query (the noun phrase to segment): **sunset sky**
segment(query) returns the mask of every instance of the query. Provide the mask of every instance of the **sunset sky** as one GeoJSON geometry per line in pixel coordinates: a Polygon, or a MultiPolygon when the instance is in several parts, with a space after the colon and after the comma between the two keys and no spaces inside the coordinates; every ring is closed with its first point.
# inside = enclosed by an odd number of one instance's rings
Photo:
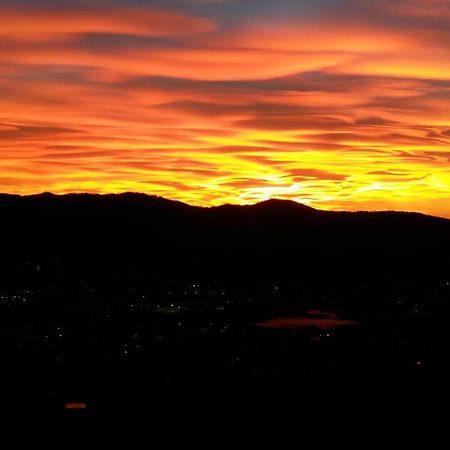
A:
{"type": "Polygon", "coordinates": [[[203,206],[227,203],[252,203],[272,197],[291,199],[322,209],[342,210],[380,209],[411,210],[450,217],[450,0],[78,0],[0,0],[0,192],[28,194],[50,191],[55,193],[140,191],[203,206]]]}

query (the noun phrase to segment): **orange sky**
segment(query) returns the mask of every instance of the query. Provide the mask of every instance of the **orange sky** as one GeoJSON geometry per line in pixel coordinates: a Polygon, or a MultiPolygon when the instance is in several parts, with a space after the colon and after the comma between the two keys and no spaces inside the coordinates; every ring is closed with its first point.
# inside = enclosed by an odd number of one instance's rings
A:
{"type": "Polygon", "coordinates": [[[412,210],[450,217],[450,1],[444,0],[345,0],[279,0],[163,0],[59,1],[3,0],[0,6],[0,192],[27,194],[49,191],[57,193],[140,191],[194,204],[251,203],[272,197],[293,199],[323,209],[383,209],[412,210]]]}

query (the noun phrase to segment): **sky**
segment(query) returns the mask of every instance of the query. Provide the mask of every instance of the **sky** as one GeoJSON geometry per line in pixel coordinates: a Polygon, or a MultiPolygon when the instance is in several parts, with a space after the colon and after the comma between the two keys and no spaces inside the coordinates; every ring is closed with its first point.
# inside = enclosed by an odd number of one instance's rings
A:
{"type": "Polygon", "coordinates": [[[143,192],[202,206],[230,203],[249,204],[275,197],[290,199],[318,208],[332,210],[407,210],[450,217],[450,0],[78,0],[0,0],[0,192],[31,194],[42,192],[143,192]]]}

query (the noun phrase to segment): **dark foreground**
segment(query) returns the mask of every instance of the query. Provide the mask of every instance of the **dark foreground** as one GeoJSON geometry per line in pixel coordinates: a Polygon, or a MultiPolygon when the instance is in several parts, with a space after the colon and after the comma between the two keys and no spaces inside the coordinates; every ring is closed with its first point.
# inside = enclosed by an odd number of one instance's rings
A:
{"type": "MultiPolygon", "coordinates": [[[[58,306],[61,293],[52,291],[22,292],[16,300],[25,304],[2,309],[0,395],[6,435],[13,430],[14,448],[26,448],[27,442],[40,442],[51,448],[68,449],[151,448],[159,437],[167,443],[174,441],[216,444],[220,442],[250,439],[254,445],[263,441],[272,441],[279,444],[293,440],[299,448],[322,449],[343,445],[347,448],[384,449],[449,449],[447,408],[450,403],[450,336],[447,306],[440,301],[450,296],[449,282],[436,283],[431,286],[418,286],[422,291],[406,298],[394,300],[390,306],[373,310],[345,311],[345,305],[325,297],[318,299],[309,291],[299,291],[300,307],[279,306],[285,294],[280,286],[266,286],[265,294],[224,291],[216,287],[190,284],[173,286],[169,292],[134,291],[109,293],[91,291],[83,296],[109,295],[106,308],[84,306],[76,311],[58,306]],[[298,328],[280,321],[268,326],[254,325],[270,317],[303,317],[298,328]],[[342,325],[330,317],[346,317],[342,325]],[[320,306],[321,311],[307,311],[312,305],[320,306]],[[423,295],[428,295],[427,303],[417,300],[423,295]],[[279,304],[268,302],[271,295],[279,304]]],[[[386,287],[385,298],[400,295],[386,287]]],[[[293,286],[286,293],[292,296],[293,286]]]]}
{"type": "Polygon", "coordinates": [[[213,448],[223,445],[291,445],[304,450],[338,448],[361,449],[408,449],[437,450],[450,448],[448,428],[450,397],[450,270],[446,261],[450,252],[450,221],[410,213],[326,213],[289,202],[273,201],[250,207],[195,208],[161,199],[132,194],[120,196],[72,196],[0,197],[1,236],[0,281],[0,435],[2,448],[95,449],[145,449],[175,443],[213,448]]]}

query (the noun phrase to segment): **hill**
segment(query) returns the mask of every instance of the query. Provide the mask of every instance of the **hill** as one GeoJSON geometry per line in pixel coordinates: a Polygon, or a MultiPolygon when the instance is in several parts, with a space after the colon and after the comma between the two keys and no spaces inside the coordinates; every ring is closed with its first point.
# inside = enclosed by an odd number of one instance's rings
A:
{"type": "Polygon", "coordinates": [[[0,229],[2,244],[2,277],[4,283],[28,273],[27,267],[45,269],[51,274],[62,267],[73,272],[102,277],[115,273],[139,272],[143,276],[159,278],[176,277],[223,277],[236,280],[259,279],[266,277],[309,278],[319,279],[345,277],[397,277],[446,275],[448,269],[442,262],[447,258],[450,248],[450,220],[414,213],[390,212],[330,212],[317,210],[291,201],[271,200],[249,206],[225,206],[200,208],[154,196],[132,193],[113,195],[73,194],[59,196],[46,193],[32,196],[0,195],[0,229]]]}

